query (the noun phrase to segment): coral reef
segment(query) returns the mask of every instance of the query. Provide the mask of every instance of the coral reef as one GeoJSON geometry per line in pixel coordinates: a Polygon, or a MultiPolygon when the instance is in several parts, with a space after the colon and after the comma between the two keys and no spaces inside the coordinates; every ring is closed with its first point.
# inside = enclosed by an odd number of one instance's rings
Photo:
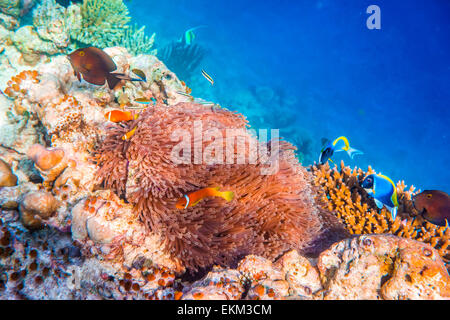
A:
{"type": "MultiPolygon", "coordinates": [[[[198,141],[194,133],[200,122],[202,134],[211,134],[200,145],[213,158],[219,155],[211,136],[213,127],[224,137],[229,137],[225,129],[242,129],[236,139],[245,141],[245,159],[249,158],[251,146],[271,146],[258,140],[249,129],[245,117],[214,104],[192,103],[202,100],[181,94],[191,92],[179,78],[190,78],[205,54],[202,47],[174,42],[159,53],[167,66],[153,55],[154,35],[147,37],[142,27],[129,25],[129,13],[122,1],[89,0],[63,8],[53,0],[42,0],[33,13],[33,26],[18,26],[22,16],[38,1],[0,1],[0,211],[0,299],[364,299],[448,299],[450,280],[442,260],[449,262],[448,244],[450,233],[421,219],[410,202],[415,190],[399,182],[399,218],[392,222],[385,209],[379,211],[358,185],[367,173],[342,166],[340,170],[325,166],[308,168],[301,167],[297,158],[310,160],[313,140],[305,133],[287,133],[300,148],[298,155],[293,145],[280,140],[278,171],[266,176],[261,170],[271,167],[260,154],[253,164],[200,164],[195,161],[195,153],[190,155],[190,163],[173,164],[171,151],[181,140],[195,146],[198,141]],[[102,46],[116,63],[118,72],[128,75],[135,68],[143,70],[147,82],[122,82],[115,90],[78,81],[68,60],[61,54],[85,44],[102,46]],[[233,191],[236,199],[228,203],[218,198],[209,198],[185,210],[174,209],[175,202],[186,193],[211,186],[233,191]],[[140,117],[127,123],[109,124],[104,115],[111,110],[129,110],[140,117]],[[365,235],[340,241],[350,234],[391,233],[398,235],[365,235]],[[155,101],[153,105],[143,106],[135,101],[139,98],[155,101]],[[123,135],[135,128],[135,132],[127,141],[122,140],[123,135]],[[175,138],[171,134],[181,130],[184,134],[175,138]]],[[[286,110],[296,102],[280,89],[259,85],[243,95],[235,94],[246,110],[269,103],[286,110]]],[[[270,113],[254,115],[258,127],[266,123],[270,113]]],[[[280,117],[279,128],[288,128],[288,117],[280,117]]],[[[228,156],[239,159],[236,148],[228,156]]]]}
{"type": "Polygon", "coordinates": [[[418,215],[412,203],[411,199],[414,194],[419,193],[414,191],[415,187],[406,188],[404,182],[397,183],[397,190],[399,206],[397,218],[394,222],[387,208],[378,209],[373,200],[369,198],[360,184],[366,176],[375,172],[369,167],[367,173],[360,169],[346,167],[342,161],[340,167],[329,168],[329,164],[311,167],[311,172],[315,176],[314,182],[322,191],[321,199],[324,207],[335,213],[338,218],[344,223],[348,231],[352,234],[371,234],[390,233],[405,238],[418,240],[429,244],[437,250],[447,264],[450,260],[450,230],[430,223],[418,215]]]}
{"type": "Polygon", "coordinates": [[[33,10],[33,24],[40,38],[43,40],[51,42],[59,48],[65,48],[69,46],[70,40],[70,27],[68,24],[66,10],[62,5],[57,4],[55,0],[44,0],[33,10]]]}
{"type": "Polygon", "coordinates": [[[84,0],[79,9],[79,13],[82,17],[78,23],[72,25],[70,33],[72,38],[86,45],[92,45],[103,48],[119,40],[124,31],[124,27],[131,19],[127,8],[122,0],[84,0]]]}
{"type": "Polygon", "coordinates": [[[26,194],[19,207],[20,216],[20,220],[24,226],[30,229],[35,229],[39,228],[43,226],[43,220],[48,219],[51,215],[55,213],[59,205],[58,201],[54,197],[51,192],[41,191],[26,194]]]}
{"type": "Polygon", "coordinates": [[[450,299],[450,277],[437,251],[430,246],[418,241],[400,238],[392,235],[367,235],[353,239],[349,239],[333,245],[331,248],[321,253],[317,263],[324,285],[326,289],[323,293],[323,299],[450,299]]]}
{"type": "Polygon", "coordinates": [[[17,19],[26,14],[31,7],[33,7],[36,1],[34,0],[0,0],[0,12],[5,15],[11,16],[17,19]]]}
{"type": "Polygon", "coordinates": [[[274,262],[259,256],[250,255],[241,260],[236,269],[223,269],[216,267],[202,279],[183,289],[182,299],[256,299],[311,299],[315,300],[330,299],[363,299],[380,300],[403,299],[450,299],[450,277],[436,251],[428,245],[411,239],[405,239],[391,235],[364,235],[357,238],[342,240],[321,253],[317,259],[308,259],[300,255],[294,250],[286,253],[274,262]]]}
{"type": "Polygon", "coordinates": [[[128,52],[134,55],[143,54],[149,54],[156,55],[157,51],[156,49],[151,49],[153,48],[155,36],[157,34],[153,33],[149,38],[145,33],[145,25],[140,28],[135,24],[133,26],[129,25],[124,28],[124,32],[121,36],[121,38],[116,41],[113,41],[111,44],[115,46],[120,46],[126,48],[128,52]]]}
{"type": "Polygon", "coordinates": [[[64,150],[58,148],[50,150],[38,144],[34,144],[36,145],[31,146],[26,155],[31,159],[32,159],[41,176],[44,180],[43,182],[43,186],[51,189],[52,184],[64,170],[68,165],[68,161],[65,155],[64,150]]]}

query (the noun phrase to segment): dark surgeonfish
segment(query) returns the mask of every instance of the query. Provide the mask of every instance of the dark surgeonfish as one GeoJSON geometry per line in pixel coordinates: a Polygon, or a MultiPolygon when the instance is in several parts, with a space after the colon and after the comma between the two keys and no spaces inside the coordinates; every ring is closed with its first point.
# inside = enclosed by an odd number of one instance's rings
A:
{"type": "Polygon", "coordinates": [[[107,82],[110,89],[113,89],[121,80],[132,81],[143,81],[140,79],[134,79],[122,73],[111,73],[117,69],[117,67],[112,58],[101,49],[94,47],[89,47],[76,50],[68,55],[69,60],[79,81],[81,81],[81,74],[83,79],[89,83],[96,85],[103,85],[107,82]]]}
{"type": "Polygon", "coordinates": [[[426,190],[421,193],[413,197],[413,202],[414,206],[424,218],[431,223],[441,226],[448,226],[450,218],[450,196],[446,193],[442,191],[436,190],[426,190]]]}

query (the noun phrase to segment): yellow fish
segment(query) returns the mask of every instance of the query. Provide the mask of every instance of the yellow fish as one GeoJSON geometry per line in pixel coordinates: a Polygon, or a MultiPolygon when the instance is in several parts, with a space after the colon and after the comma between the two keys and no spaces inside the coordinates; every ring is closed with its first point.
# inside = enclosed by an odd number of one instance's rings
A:
{"type": "Polygon", "coordinates": [[[122,140],[126,140],[125,141],[130,139],[134,134],[137,128],[137,126],[135,127],[130,131],[128,132],[123,136],[122,135],[122,140]]]}
{"type": "Polygon", "coordinates": [[[177,209],[185,209],[189,207],[193,207],[206,197],[220,197],[224,199],[228,202],[233,200],[234,196],[234,192],[230,191],[225,191],[223,192],[219,191],[219,187],[209,188],[204,188],[197,191],[191,192],[185,195],[177,201],[176,206],[177,209]]]}

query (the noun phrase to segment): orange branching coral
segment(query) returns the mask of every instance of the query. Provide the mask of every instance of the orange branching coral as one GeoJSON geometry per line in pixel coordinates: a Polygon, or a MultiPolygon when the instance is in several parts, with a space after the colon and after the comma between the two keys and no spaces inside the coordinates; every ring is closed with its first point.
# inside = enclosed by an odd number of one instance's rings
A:
{"type": "Polygon", "coordinates": [[[14,99],[14,109],[17,114],[23,114],[27,109],[27,103],[26,103],[28,91],[29,91],[31,87],[40,82],[39,76],[40,77],[39,73],[35,70],[26,70],[11,78],[7,83],[8,87],[3,92],[8,96],[14,99]]]}
{"type": "Polygon", "coordinates": [[[416,192],[412,185],[408,190],[403,181],[397,183],[397,190],[399,206],[396,221],[392,220],[390,212],[384,207],[380,210],[376,206],[373,200],[369,198],[367,194],[360,184],[367,175],[375,173],[373,169],[369,167],[367,173],[360,169],[346,167],[342,161],[339,169],[335,166],[332,170],[328,164],[310,167],[314,177],[314,183],[323,190],[321,198],[324,207],[333,212],[345,225],[348,231],[353,234],[371,234],[390,233],[405,238],[418,240],[429,244],[437,250],[445,262],[450,262],[450,230],[435,225],[428,222],[419,216],[411,201],[412,197],[416,192]]]}
{"type": "Polygon", "coordinates": [[[342,234],[337,221],[331,214],[317,206],[311,188],[310,174],[298,164],[294,151],[295,147],[285,142],[280,142],[278,155],[278,170],[268,175],[261,172],[267,165],[259,154],[252,165],[249,161],[251,145],[263,146],[247,129],[247,122],[243,116],[224,109],[191,103],[181,103],[170,107],[159,104],[142,112],[138,120],[109,127],[109,133],[95,156],[99,165],[98,182],[120,194],[134,205],[142,221],[154,232],[161,233],[167,252],[178,259],[188,268],[194,270],[214,264],[230,265],[240,257],[251,253],[274,259],[287,250],[296,249],[304,252],[328,241],[334,241],[342,234]],[[211,186],[235,192],[234,201],[228,202],[220,198],[207,198],[196,205],[183,210],[175,209],[175,202],[188,192],[211,186]],[[201,146],[203,157],[209,155],[219,160],[216,164],[206,164],[204,158],[196,159],[197,149],[193,149],[182,164],[174,164],[173,153],[180,155],[177,148],[181,140],[187,141],[189,146],[201,146]],[[225,161],[226,147],[231,138],[229,129],[238,129],[236,141],[244,141],[245,148],[239,152],[237,145],[229,149],[229,154],[235,161],[225,161]],[[136,133],[127,141],[120,139],[124,134],[136,127],[136,133]],[[244,156],[246,164],[235,164],[238,156],[244,156]],[[215,140],[205,136],[214,131],[215,140]],[[197,129],[203,137],[199,139],[197,129]],[[217,140],[220,135],[224,141],[217,140]],[[219,148],[212,149],[212,144],[219,148]]]}
{"type": "Polygon", "coordinates": [[[35,70],[28,70],[22,72],[17,75],[12,77],[7,83],[8,87],[4,91],[5,94],[12,98],[16,98],[27,94],[29,88],[40,81],[39,78],[39,73],[35,70]]]}

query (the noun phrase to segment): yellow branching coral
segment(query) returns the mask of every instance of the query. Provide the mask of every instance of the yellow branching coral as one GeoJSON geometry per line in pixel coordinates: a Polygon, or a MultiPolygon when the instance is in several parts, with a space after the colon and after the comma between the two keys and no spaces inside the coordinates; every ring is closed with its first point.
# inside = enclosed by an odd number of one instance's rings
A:
{"type": "Polygon", "coordinates": [[[408,190],[403,180],[397,183],[397,190],[399,206],[397,219],[393,221],[390,213],[384,206],[381,210],[376,207],[374,202],[367,194],[360,184],[366,176],[376,172],[369,166],[367,173],[359,168],[352,169],[345,166],[341,161],[340,170],[336,167],[330,168],[328,164],[310,167],[314,178],[314,184],[322,189],[320,197],[322,201],[323,207],[333,212],[345,225],[350,234],[373,234],[390,233],[405,238],[418,240],[431,245],[437,250],[445,262],[450,262],[450,229],[445,230],[445,227],[439,227],[424,220],[415,209],[411,200],[413,195],[418,193],[412,185],[408,190]]]}

